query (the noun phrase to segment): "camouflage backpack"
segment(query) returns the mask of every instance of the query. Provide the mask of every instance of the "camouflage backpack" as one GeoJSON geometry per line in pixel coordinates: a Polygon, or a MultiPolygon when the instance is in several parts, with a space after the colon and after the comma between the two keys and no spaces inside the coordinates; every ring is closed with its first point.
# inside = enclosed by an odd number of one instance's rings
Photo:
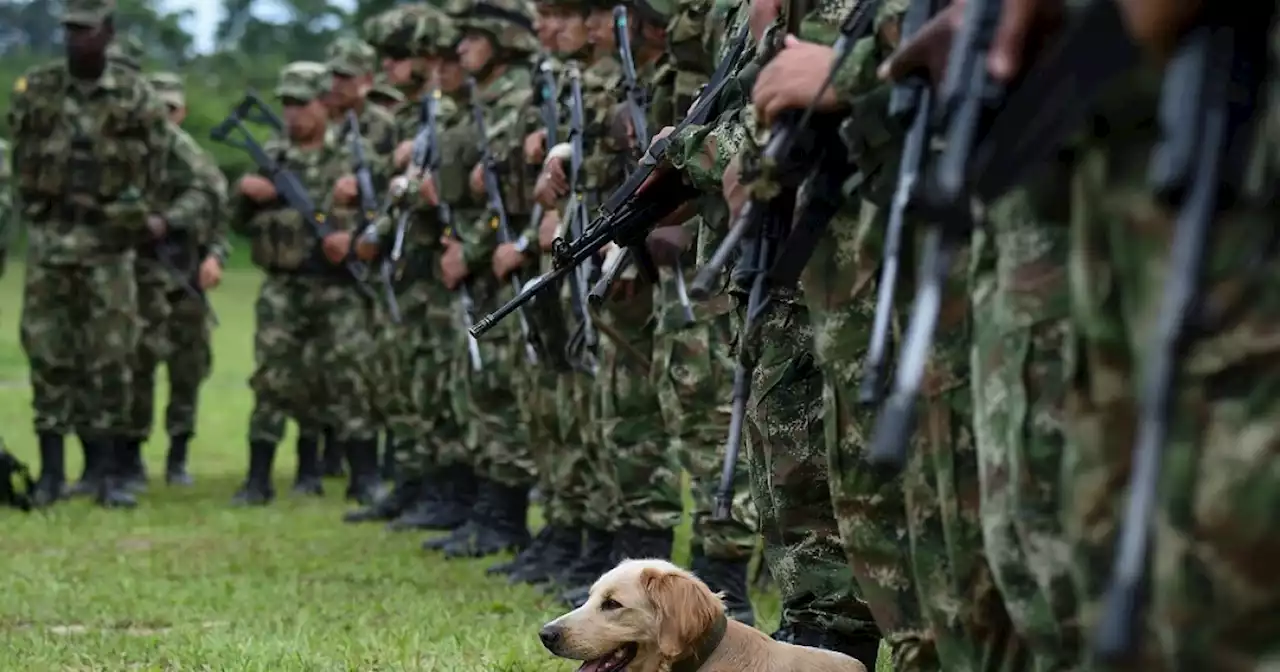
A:
{"type": "Polygon", "coordinates": [[[0,506],[7,506],[19,509],[23,511],[30,511],[33,507],[31,496],[35,485],[27,466],[6,450],[0,442],[0,506]]]}

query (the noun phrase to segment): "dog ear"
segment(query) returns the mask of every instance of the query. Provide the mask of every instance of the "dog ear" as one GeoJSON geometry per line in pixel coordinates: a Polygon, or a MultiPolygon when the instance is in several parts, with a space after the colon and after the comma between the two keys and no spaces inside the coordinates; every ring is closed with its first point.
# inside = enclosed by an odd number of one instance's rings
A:
{"type": "Polygon", "coordinates": [[[723,606],[705,585],[687,575],[648,568],[641,574],[641,581],[651,602],[655,607],[658,620],[658,646],[662,656],[672,661],[689,648],[707,631],[712,628],[716,620],[723,612],[723,606]]]}

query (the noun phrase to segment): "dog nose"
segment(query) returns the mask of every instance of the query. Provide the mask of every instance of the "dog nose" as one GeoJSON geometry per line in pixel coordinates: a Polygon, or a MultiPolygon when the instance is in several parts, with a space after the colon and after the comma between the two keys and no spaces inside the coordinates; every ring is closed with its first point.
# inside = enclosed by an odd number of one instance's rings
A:
{"type": "Polygon", "coordinates": [[[540,630],[539,635],[541,641],[545,648],[551,650],[560,641],[562,632],[558,626],[546,625],[540,630]]]}

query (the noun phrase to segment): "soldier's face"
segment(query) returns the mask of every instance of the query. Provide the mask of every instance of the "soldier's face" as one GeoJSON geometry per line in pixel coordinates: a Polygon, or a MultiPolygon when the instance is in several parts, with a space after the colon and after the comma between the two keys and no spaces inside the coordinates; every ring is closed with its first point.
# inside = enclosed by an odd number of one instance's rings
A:
{"type": "Polygon", "coordinates": [[[323,130],[328,120],[328,109],[321,100],[301,101],[293,99],[285,99],[283,103],[283,115],[290,137],[296,140],[310,139],[323,130]]]}
{"type": "Polygon", "coordinates": [[[183,106],[176,106],[171,105],[167,106],[169,119],[174,125],[181,125],[187,115],[187,108],[183,106]]]}
{"type": "Polygon", "coordinates": [[[78,61],[101,59],[105,57],[105,52],[113,37],[113,31],[108,24],[101,24],[94,26],[89,26],[77,24],[64,24],[65,36],[65,43],[68,57],[73,60],[78,61]]]}
{"type": "Polygon", "coordinates": [[[556,35],[561,28],[557,14],[551,7],[539,6],[535,20],[535,30],[541,46],[548,51],[555,51],[557,42],[556,35]]]}
{"type": "Polygon", "coordinates": [[[592,9],[586,20],[586,26],[590,42],[598,53],[616,50],[616,42],[613,32],[613,19],[611,10],[603,9],[592,9]]]}
{"type": "Polygon", "coordinates": [[[439,85],[441,90],[446,93],[452,93],[461,90],[466,77],[466,73],[460,63],[455,60],[442,62],[438,71],[439,75],[439,85]]]}
{"type": "Polygon", "coordinates": [[[484,71],[494,55],[494,47],[489,38],[481,32],[469,32],[463,37],[457,49],[461,65],[468,73],[477,74],[484,71]]]}
{"type": "Polygon", "coordinates": [[[579,12],[564,12],[561,18],[560,30],[557,36],[556,50],[561,54],[573,54],[584,48],[588,43],[588,33],[586,16],[579,12]]]}
{"type": "Polygon", "coordinates": [[[383,71],[390,83],[394,86],[403,86],[411,83],[413,78],[414,66],[415,60],[411,58],[402,59],[384,58],[383,63],[383,71]]]}
{"type": "Polygon", "coordinates": [[[336,106],[345,109],[355,106],[362,95],[361,78],[347,76],[343,74],[333,73],[330,102],[336,106]]]}

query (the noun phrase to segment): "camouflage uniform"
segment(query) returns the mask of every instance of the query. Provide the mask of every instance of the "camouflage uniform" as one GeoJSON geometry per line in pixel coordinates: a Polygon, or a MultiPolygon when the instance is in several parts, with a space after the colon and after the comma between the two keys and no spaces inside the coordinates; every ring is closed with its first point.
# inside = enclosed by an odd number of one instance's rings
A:
{"type": "MultiPolygon", "coordinates": [[[[465,409],[459,409],[467,425],[467,445],[479,480],[478,497],[467,522],[446,537],[425,542],[424,549],[443,549],[447,557],[470,557],[490,555],[509,549],[521,550],[530,542],[526,520],[529,491],[536,479],[533,459],[512,381],[517,380],[525,358],[525,344],[512,323],[479,343],[485,370],[478,372],[468,369],[463,377],[465,409]]],[[[522,143],[532,90],[528,59],[539,48],[533,33],[533,9],[519,0],[498,3],[475,3],[456,18],[458,27],[468,36],[484,36],[494,48],[492,59],[477,79],[475,103],[483,112],[490,154],[502,169],[499,186],[509,222],[518,222],[529,216],[532,182],[523,160],[522,143]]],[[[479,314],[492,309],[511,296],[506,283],[499,284],[489,271],[496,241],[496,213],[488,212],[460,231],[463,261],[471,279],[470,288],[479,314]]],[[[459,334],[455,348],[460,354],[464,336],[459,334]]],[[[465,356],[455,366],[467,366],[465,356]]]]}
{"type": "Polygon", "coordinates": [[[407,98],[403,92],[391,85],[383,75],[375,77],[375,84],[366,97],[370,102],[394,114],[407,102],[407,98]]]}
{"type": "MultiPolygon", "coordinates": [[[[44,482],[47,500],[60,494],[63,471],[63,437],[74,429],[103,457],[100,503],[130,506],[135,503],[122,486],[128,411],[132,402],[129,360],[137,344],[138,307],[134,271],[135,248],[149,239],[147,220],[156,191],[165,187],[181,193],[182,187],[166,182],[165,150],[173,141],[173,130],[155,93],[136,74],[110,64],[90,87],[74,86],[67,64],[62,61],[35,67],[16,80],[8,119],[13,135],[12,161],[19,215],[30,227],[20,339],[30,362],[34,416],[43,462],[50,476],[44,482]],[[94,137],[67,134],[71,128],[98,128],[94,137]]],[[[107,0],[74,0],[65,4],[64,23],[95,27],[114,12],[114,3],[107,0]]]]}
{"type": "MultiPolygon", "coordinates": [[[[167,427],[174,443],[165,472],[173,478],[185,473],[185,453],[190,436],[194,433],[196,396],[199,385],[208,374],[211,362],[207,305],[197,285],[197,270],[226,206],[226,181],[214,160],[184,130],[174,126],[174,144],[168,149],[168,182],[157,198],[164,204],[168,235],[140,250],[135,264],[142,325],[141,337],[132,372],[135,388],[128,436],[136,486],[146,481],[141,459],[141,446],[150,436],[153,417],[156,372],[161,362],[168,364],[171,394],[167,427]],[[184,191],[169,190],[168,183],[183,187],[184,191]]],[[[185,107],[181,80],[173,73],[156,73],[147,79],[166,106],[185,107]]]]}
{"type": "MultiPolygon", "coordinates": [[[[360,446],[348,454],[369,455],[379,430],[372,402],[378,370],[367,354],[375,351],[376,336],[373,327],[377,308],[342,266],[332,264],[320,254],[319,243],[298,214],[277,201],[264,205],[256,204],[238,192],[232,198],[231,228],[250,239],[253,262],[267,273],[256,305],[255,370],[249,383],[256,396],[250,420],[249,437],[251,451],[249,476],[235,501],[250,504],[266,504],[274,495],[270,474],[276,446],[283,437],[286,419],[292,417],[303,427],[334,424],[336,441],[360,446]]],[[[351,208],[331,209],[329,195],[335,181],[352,169],[348,146],[326,135],[322,146],[308,148],[272,143],[265,150],[302,181],[318,212],[332,211],[326,222],[336,230],[352,230],[358,218],[351,208]]],[[[290,102],[314,102],[330,88],[329,75],[323,63],[296,62],[283,69],[276,95],[290,102]]],[[[373,173],[376,185],[386,181],[380,165],[373,173]]]]}

